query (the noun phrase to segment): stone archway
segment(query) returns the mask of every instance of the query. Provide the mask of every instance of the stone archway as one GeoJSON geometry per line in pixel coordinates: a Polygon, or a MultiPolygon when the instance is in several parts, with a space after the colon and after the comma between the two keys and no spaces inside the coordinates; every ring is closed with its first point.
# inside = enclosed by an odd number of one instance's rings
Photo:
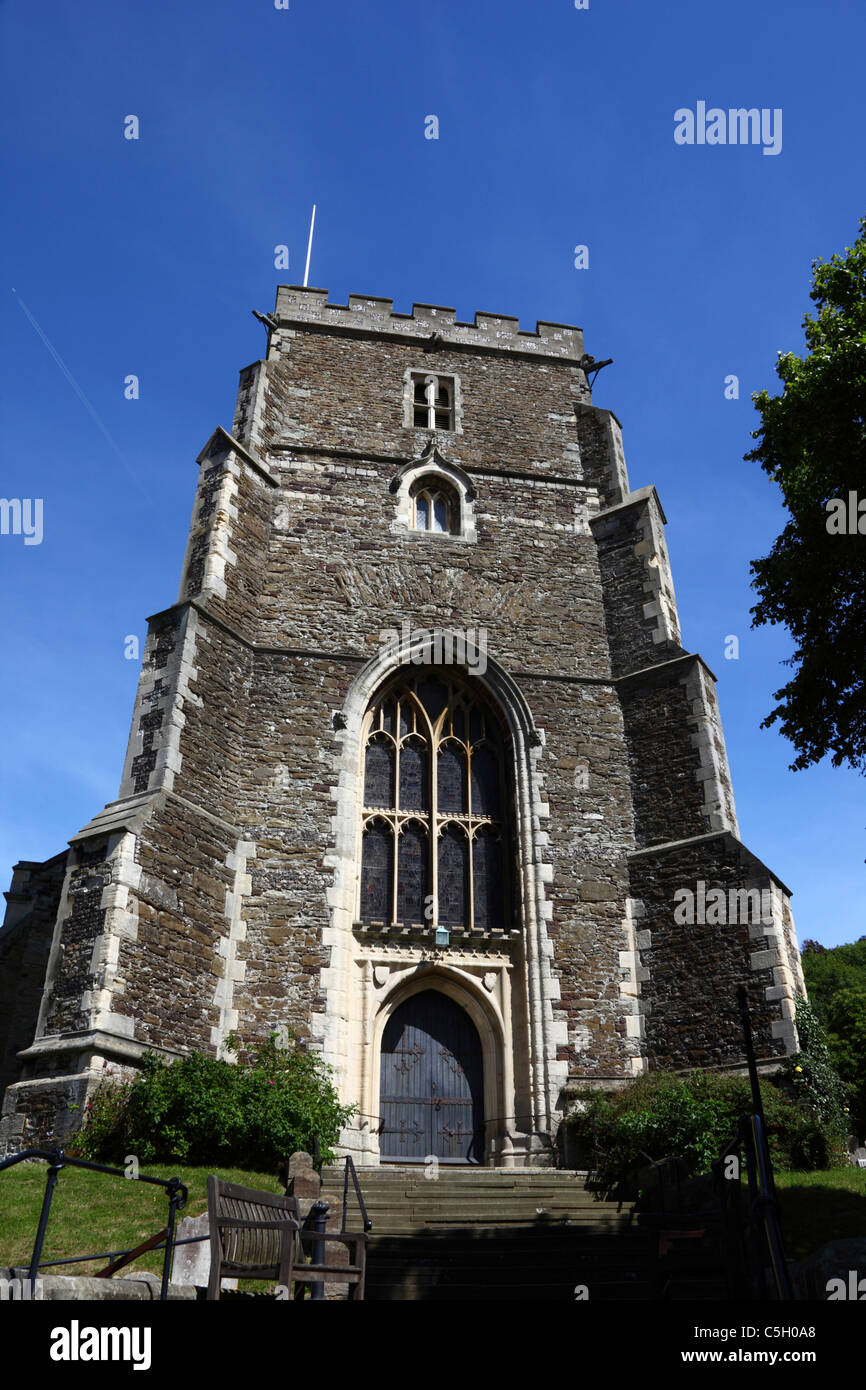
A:
{"type": "Polygon", "coordinates": [[[429,665],[429,634],[393,634],[397,642],[383,647],[357,675],[333,721],[341,750],[336,760],[334,840],[324,862],[335,871],[328,895],[331,917],[322,939],[331,956],[322,976],[324,1010],[313,1017],[313,1035],[334,1072],[341,1098],[357,1105],[357,1114],[342,1136],[341,1147],[363,1163],[379,1163],[380,1044],[387,1017],[411,978],[421,989],[420,979],[436,960],[435,987],[455,997],[472,1018],[483,1044],[487,1161],[511,1166],[532,1161],[533,1154],[546,1151],[557,1122],[557,1100],[567,1075],[567,1062],[558,1055],[567,1038],[566,1024],[553,1016],[560,985],[551,972],[551,946],[546,928],[553,909],[546,890],[553,873],[546,856],[548,806],[543,795],[543,740],[520,688],[488,650],[484,674],[454,664],[462,679],[474,681],[500,714],[510,737],[511,832],[514,849],[513,906],[517,929],[479,947],[468,937],[454,937],[441,954],[424,928],[393,931],[390,925],[359,920],[358,905],[361,888],[366,716],[385,685],[403,668],[429,665]]]}

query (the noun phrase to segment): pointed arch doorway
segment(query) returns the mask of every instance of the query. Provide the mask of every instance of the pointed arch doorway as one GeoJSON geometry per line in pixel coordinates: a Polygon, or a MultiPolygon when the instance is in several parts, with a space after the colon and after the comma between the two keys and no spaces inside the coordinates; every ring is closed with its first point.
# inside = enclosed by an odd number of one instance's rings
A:
{"type": "Polygon", "coordinates": [[[446,994],[432,989],[413,994],[396,1008],[386,1024],[382,1039],[380,1073],[380,1159],[384,1162],[422,1162],[434,1155],[443,1161],[481,1164],[484,1160],[484,1082],[482,1044],[477,1030],[468,1013],[446,994]]]}

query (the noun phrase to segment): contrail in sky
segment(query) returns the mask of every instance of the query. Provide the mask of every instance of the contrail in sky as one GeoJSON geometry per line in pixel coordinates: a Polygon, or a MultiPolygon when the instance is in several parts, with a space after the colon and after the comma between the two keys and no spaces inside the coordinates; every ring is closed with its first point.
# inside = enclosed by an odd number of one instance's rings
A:
{"type": "Polygon", "coordinates": [[[12,292],[36,332],[63,374],[118,458],[144,497],[148,496],[140,481],[89,400],[25,303],[13,288],[12,292]]]}

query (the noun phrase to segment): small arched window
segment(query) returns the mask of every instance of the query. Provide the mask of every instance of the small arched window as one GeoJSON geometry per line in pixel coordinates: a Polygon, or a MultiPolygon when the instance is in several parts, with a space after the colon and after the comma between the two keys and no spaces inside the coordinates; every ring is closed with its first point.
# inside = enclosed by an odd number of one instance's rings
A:
{"type": "Polygon", "coordinates": [[[438,476],[428,476],[418,481],[411,490],[411,526],[413,530],[450,534],[460,534],[460,512],[459,501],[454,490],[438,476]]]}

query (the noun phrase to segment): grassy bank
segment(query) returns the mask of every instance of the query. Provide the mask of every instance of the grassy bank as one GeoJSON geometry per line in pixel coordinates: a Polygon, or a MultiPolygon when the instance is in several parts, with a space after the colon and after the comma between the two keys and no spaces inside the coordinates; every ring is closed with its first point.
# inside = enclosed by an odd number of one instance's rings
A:
{"type": "MultiPolygon", "coordinates": [[[[163,1188],[69,1167],[61,1172],[55,1191],[42,1256],[43,1261],[133,1248],[166,1225],[169,1201],[163,1188]]],[[[0,1174],[0,1266],[29,1265],[45,1186],[47,1164],[27,1162],[0,1174]]],[[[164,1178],[179,1176],[189,1189],[189,1200],[181,1216],[197,1216],[207,1209],[206,1181],[209,1173],[243,1185],[275,1193],[284,1189],[274,1175],[236,1169],[194,1168],[178,1165],[147,1168],[147,1174],[164,1178]]],[[[109,1261],[104,1260],[46,1269],[45,1273],[94,1274],[109,1261]]],[[[142,1256],[131,1268],[161,1273],[162,1251],[142,1256]]]]}
{"type": "Polygon", "coordinates": [[[798,1259],[832,1240],[856,1237],[866,1238],[866,1170],[852,1167],[776,1174],[776,1187],[782,1214],[783,1229],[789,1256],[798,1259]]]}

